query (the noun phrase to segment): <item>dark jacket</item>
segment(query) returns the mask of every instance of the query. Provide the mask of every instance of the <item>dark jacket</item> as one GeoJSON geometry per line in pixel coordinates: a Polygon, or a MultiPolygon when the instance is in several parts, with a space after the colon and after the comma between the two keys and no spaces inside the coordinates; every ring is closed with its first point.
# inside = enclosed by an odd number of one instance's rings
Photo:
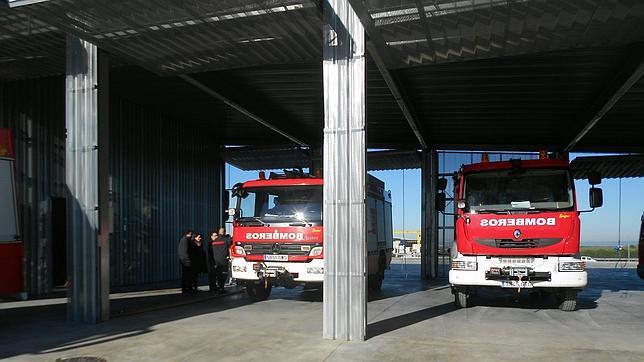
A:
{"type": "Polygon", "coordinates": [[[195,272],[206,272],[206,256],[205,251],[203,247],[198,245],[193,241],[191,241],[188,251],[190,261],[195,272]]]}
{"type": "Polygon", "coordinates": [[[228,265],[229,249],[232,242],[230,236],[218,236],[215,240],[210,242],[209,252],[209,256],[211,267],[219,266],[223,266],[227,267],[228,265]]]}
{"type": "Polygon", "coordinates": [[[183,266],[189,267],[192,265],[190,260],[189,253],[189,245],[194,243],[193,242],[184,236],[180,239],[180,241],[178,247],[178,256],[180,261],[183,266]]]}

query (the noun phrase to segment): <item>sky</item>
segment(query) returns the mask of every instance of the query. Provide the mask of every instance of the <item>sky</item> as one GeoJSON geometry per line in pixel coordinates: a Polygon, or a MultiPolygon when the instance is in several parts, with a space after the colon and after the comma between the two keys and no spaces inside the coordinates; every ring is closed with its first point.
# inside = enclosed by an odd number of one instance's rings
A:
{"type": "MultiPolygon", "coordinates": [[[[593,245],[616,246],[619,240],[622,245],[636,244],[639,236],[640,220],[644,211],[644,178],[626,178],[621,180],[621,209],[620,205],[620,179],[604,179],[599,187],[603,189],[604,205],[592,212],[581,214],[581,245],[593,245]]],[[[421,219],[420,176],[420,169],[383,171],[368,172],[374,176],[385,182],[386,188],[392,192],[392,209],[394,230],[420,230],[421,219]]],[[[258,173],[254,171],[243,171],[227,164],[226,186],[229,188],[236,183],[258,178],[258,173]]],[[[575,186],[580,210],[588,209],[588,190],[590,186],[586,180],[577,180],[575,186]]],[[[573,154],[570,159],[575,159],[573,154]]]]}

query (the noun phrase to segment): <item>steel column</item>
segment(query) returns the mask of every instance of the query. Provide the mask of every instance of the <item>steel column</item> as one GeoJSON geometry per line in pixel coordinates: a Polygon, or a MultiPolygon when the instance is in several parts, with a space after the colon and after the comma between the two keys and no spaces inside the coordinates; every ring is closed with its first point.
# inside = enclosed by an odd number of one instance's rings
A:
{"type": "MultiPolygon", "coordinates": [[[[69,277],[71,281],[68,297],[68,318],[76,322],[93,323],[99,322],[103,317],[103,307],[110,302],[103,299],[110,297],[106,292],[109,285],[102,289],[101,251],[98,244],[100,195],[99,186],[106,192],[105,183],[99,183],[99,147],[107,146],[98,143],[105,141],[102,134],[99,139],[99,114],[104,108],[99,109],[99,99],[104,100],[107,95],[99,94],[99,85],[98,50],[96,46],[73,36],[68,36],[66,58],[66,175],[67,199],[67,226],[69,277]]],[[[108,153],[101,152],[105,157],[108,153]]]]}
{"type": "Polygon", "coordinates": [[[323,83],[324,87],[324,110],[325,120],[323,161],[324,167],[324,216],[325,264],[323,320],[323,337],[329,339],[364,340],[366,335],[366,204],[366,143],[365,100],[365,40],[363,27],[347,0],[329,0],[324,7],[323,83]]]}
{"type": "Polygon", "coordinates": [[[436,278],[438,269],[438,215],[435,206],[437,190],[438,172],[438,156],[436,151],[432,150],[427,150],[422,152],[421,170],[421,193],[422,197],[421,206],[421,231],[422,235],[421,252],[421,277],[425,279],[431,279],[436,278]]]}

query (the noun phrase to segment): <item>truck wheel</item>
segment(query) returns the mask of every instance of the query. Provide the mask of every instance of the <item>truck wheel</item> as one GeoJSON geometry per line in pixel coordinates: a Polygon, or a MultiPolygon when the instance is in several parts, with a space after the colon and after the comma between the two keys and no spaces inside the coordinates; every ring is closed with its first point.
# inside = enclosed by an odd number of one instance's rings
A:
{"type": "Polygon", "coordinates": [[[577,302],[576,298],[577,296],[577,292],[575,291],[564,291],[561,296],[561,302],[559,306],[559,309],[563,311],[575,311],[577,302]]]}
{"type": "Polygon", "coordinates": [[[378,274],[369,275],[368,277],[368,281],[367,281],[369,289],[376,291],[380,290],[382,286],[382,282],[383,280],[379,272],[378,274]]]}
{"type": "Polygon", "coordinates": [[[263,301],[267,299],[270,294],[273,286],[269,283],[267,287],[265,287],[263,282],[258,283],[248,283],[246,286],[246,291],[249,297],[255,301],[263,301]]]}
{"type": "Polygon", "coordinates": [[[464,292],[459,290],[455,290],[454,294],[455,300],[455,306],[458,308],[467,308],[468,306],[468,299],[469,299],[468,295],[464,292]]]}
{"type": "Polygon", "coordinates": [[[378,266],[378,270],[375,274],[368,276],[368,283],[369,289],[376,291],[381,290],[385,272],[386,258],[384,254],[385,253],[381,253],[379,257],[378,266]]]}

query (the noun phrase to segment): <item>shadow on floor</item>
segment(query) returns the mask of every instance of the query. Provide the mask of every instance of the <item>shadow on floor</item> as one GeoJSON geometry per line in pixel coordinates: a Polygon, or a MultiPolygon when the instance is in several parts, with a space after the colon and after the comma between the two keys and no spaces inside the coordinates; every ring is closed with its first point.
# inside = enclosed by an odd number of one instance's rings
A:
{"type": "Polygon", "coordinates": [[[51,352],[60,352],[105,343],[111,341],[150,333],[155,325],[202,315],[241,307],[252,303],[249,299],[239,293],[230,293],[224,297],[214,293],[202,292],[192,295],[183,295],[179,292],[166,295],[145,295],[120,299],[111,302],[113,311],[121,309],[127,311],[127,317],[121,318],[117,316],[108,321],[94,325],[75,323],[66,320],[66,304],[57,301],[52,304],[0,309],[0,359],[26,354],[41,354],[51,352]]]}
{"type": "Polygon", "coordinates": [[[375,337],[379,335],[394,331],[423,321],[443,315],[453,311],[456,309],[453,303],[450,302],[427,308],[417,311],[372,323],[367,326],[367,339],[375,337]]]}

